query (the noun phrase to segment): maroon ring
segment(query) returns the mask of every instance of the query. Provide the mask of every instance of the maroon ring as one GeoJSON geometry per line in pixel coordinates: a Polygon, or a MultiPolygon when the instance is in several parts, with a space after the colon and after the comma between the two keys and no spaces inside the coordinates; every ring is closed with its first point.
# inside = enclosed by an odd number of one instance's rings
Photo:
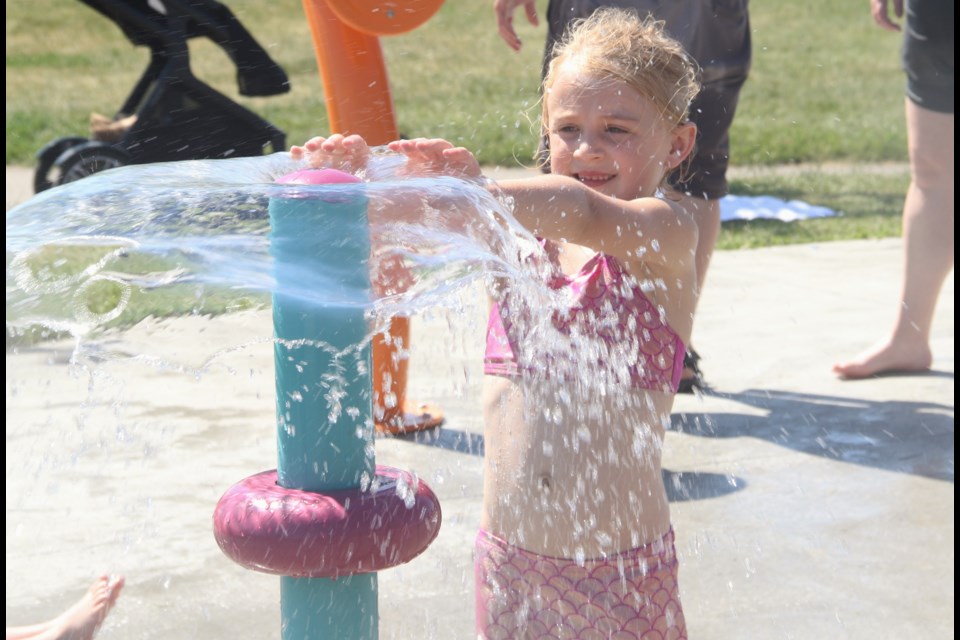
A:
{"type": "Polygon", "coordinates": [[[220,499],[214,513],[214,529],[217,542],[225,554],[243,567],[267,573],[296,577],[331,578],[373,572],[403,564],[420,554],[438,535],[442,517],[438,499],[425,483],[416,481],[414,475],[391,467],[376,465],[377,486],[374,490],[348,489],[320,493],[284,488],[277,484],[277,470],[266,471],[249,477],[232,486],[220,499]]]}

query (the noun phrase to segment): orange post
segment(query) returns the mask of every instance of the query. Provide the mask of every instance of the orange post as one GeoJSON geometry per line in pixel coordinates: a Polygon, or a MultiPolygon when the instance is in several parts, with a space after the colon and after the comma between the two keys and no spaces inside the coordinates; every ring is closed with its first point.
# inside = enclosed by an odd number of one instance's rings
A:
{"type": "MultiPolygon", "coordinates": [[[[418,26],[435,13],[443,0],[414,0],[386,2],[347,0],[303,0],[304,10],[310,27],[324,91],[331,131],[346,134],[360,134],[373,146],[385,144],[398,138],[397,125],[378,36],[405,32],[418,26]]],[[[390,323],[388,340],[381,335],[375,337],[373,347],[374,414],[378,429],[392,433],[429,428],[439,425],[444,420],[439,410],[431,405],[409,402],[406,397],[410,324],[408,318],[394,317],[390,323]]]]}

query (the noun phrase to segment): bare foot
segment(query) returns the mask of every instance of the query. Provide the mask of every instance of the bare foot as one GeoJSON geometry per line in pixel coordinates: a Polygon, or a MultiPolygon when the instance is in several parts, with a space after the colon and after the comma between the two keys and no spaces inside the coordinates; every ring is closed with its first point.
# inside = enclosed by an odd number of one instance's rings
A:
{"type": "Polygon", "coordinates": [[[932,354],[928,345],[906,344],[889,340],[880,343],[863,352],[851,361],[834,364],[832,370],[840,377],[846,379],[861,379],[887,373],[906,372],[919,372],[929,370],[932,364],[932,354]]]}
{"type": "Polygon", "coordinates": [[[124,584],[124,577],[100,576],[89,588],[82,598],[56,618],[45,624],[36,626],[37,631],[36,635],[14,637],[29,637],[41,640],[92,640],[115,603],[124,584]]]}

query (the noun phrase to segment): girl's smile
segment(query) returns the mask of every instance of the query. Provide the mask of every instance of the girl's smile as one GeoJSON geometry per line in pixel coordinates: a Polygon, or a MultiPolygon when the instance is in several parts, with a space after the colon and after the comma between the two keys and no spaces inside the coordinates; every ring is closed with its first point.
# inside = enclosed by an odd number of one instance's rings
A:
{"type": "Polygon", "coordinates": [[[564,65],[546,96],[551,154],[551,169],[553,173],[570,176],[606,195],[628,200],[655,195],[666,168],[670,166],[674,135],[652,102],[624,83],[585,77],[572,65],[564,65]]]}

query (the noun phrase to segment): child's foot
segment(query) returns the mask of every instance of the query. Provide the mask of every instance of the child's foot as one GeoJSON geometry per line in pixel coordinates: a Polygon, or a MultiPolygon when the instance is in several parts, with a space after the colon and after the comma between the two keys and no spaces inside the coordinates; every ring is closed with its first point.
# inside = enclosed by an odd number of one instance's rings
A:
{"type": "Polygon", "coordinates": [[[840,377],[846,379],[860,379],[883,374],[901,372],[919,372],[929,370],[932,364],[932,354],[927,344],[909,344],[889,340],[880,343],[862,353],[852,360],[833,365],[832,370],[840,377]]]}
{"type": "Polygon", "coordinates": [[[89,588],[81,599],[51,622],[46,632],[33,637],[45,640],[92,640],[115,603],[124,584],[124,577],[100,576],[89,588]]]}

